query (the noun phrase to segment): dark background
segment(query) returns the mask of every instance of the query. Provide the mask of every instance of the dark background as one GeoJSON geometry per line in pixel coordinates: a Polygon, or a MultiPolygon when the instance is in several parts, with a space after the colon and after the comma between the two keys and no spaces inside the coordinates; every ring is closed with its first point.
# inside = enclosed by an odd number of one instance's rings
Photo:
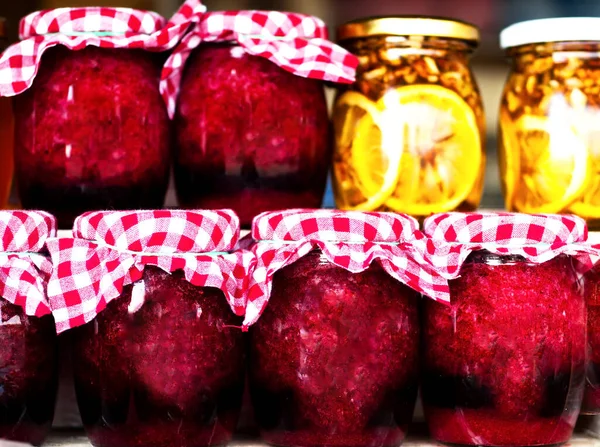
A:
{"type": "MultiPolygon", "coordinates": [[[[380,0],[203,0],[208,8],[213,10],[236,9],[272,9],[294,11],[316,15],[325,20],[334,36],[336,26],[346,21],[362,17],[376,15],[410,14],[446,16],[461,19],[478,25],[482,32],[482,43],[473,60],[473,65],[486,107],[488,137],[486,146],[488,161],[483,207],[492,208],[502,207],[497,168],[496,145],[497,110],[502,87],[508,67],[498,43],[498,34],[503,27],[515,22],[530,19],[563,16],[600,16],[600,0],[594,0],[380,0]]],[[[154,10],[169,18],[183,0],[0,0],[0,16],[5,16],[9,22],[9,38],[15,41],[19,17],[38,9],[55,7],[100,5],[107,6],[122,6],[154,10]]],[[[170,192],[167,205],[174,205],[174,195],[170,192]]],[[[332,206],[333,202],[329,193],[324,204],[332,206]]]]}

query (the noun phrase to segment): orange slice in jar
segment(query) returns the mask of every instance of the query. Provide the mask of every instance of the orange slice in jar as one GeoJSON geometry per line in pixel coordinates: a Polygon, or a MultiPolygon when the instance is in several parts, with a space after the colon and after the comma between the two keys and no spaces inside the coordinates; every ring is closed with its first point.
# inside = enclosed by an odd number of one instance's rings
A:
{"type": "Polygon", "coordinates": [[[391,131],[395,136],[395,148],[401,155],[399,170],[399,179],[394,192],[390,198],[384,204],[395,211],[417,216],[427,216],[434,213],[455,210],[467,199],[482,174],[483,160],[480,133],[475,114],[468,104],[455,92],[437,85],[410,85],[388,91],[380,101],[379,108],[384,109],[383,114],[393,116],[396,124],[391,131]]]}
{"type": "Polygon", "coordinates": [[[349,90],[341,96],[336,104],[334,114],[334,126],[336,141],[336,154],[333,168],[336,203],[339,208],[366,211],[371,211],[380,208],[395,189],[399,173],[399,156],[396,150],[387,144],[386,133],[383,129],[386,125],[386,121],[375,103],[362,94],[349,90]]]}
{"type": "Polygon", "coordinates": [[[566,211],[572,203],[582,196],[588,184],[591,170],[591,165],[587,145],[568,120],[556,123],[546,117],[523,115],[513,125],[520,156],[520,181],[514,196],[514,203],[516,210],[529,213],[560,213],[566,211]]]}
{"type": "Polygon", "coordinates": [[[500,117],[499,134],[501,138],[501,147],[498,155],[501,178],[504,191],[504,196],[505,206],[507,210],[512,211],[514,207],[514,196],[518,185],[520,169],[519,162],[519,148],[514,131],[511,127],[512,123],[512,119],[507,111],[502,109],[500,113],[500,117]]]}

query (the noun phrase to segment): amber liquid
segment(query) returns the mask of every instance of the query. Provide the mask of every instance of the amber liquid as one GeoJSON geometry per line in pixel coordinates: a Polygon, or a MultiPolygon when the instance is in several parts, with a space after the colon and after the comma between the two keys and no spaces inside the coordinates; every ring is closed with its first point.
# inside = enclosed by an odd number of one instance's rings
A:
{"type": "Polygon", "coordinates": [[[11,188],[13,171],[13,145],[14,133],[13,129],[14,123],[12,109],[12,103],[10,98],[0,98],[0,210],[7,207],[11,188]]]}

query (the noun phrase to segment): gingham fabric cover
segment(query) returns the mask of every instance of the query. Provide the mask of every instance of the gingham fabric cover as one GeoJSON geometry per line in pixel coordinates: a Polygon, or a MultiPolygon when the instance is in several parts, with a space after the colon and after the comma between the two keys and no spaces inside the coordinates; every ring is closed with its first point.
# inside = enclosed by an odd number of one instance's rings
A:
{"type": "MultiPolygon", "coordinates": [[[[354,82],[358,61],[356,57],[339,46],[329,41],[326,25],[318,18],[301,14],[275,11],[219,11],[198,14],[197,22],[176,48],[164,66],[160,88],[167,105],[170,116],[174,114],[182,75],[185,64],[191,52],[203,42],[212,42],[235,41],[249,54],[266,58],[287,71],[299,76],[333,82],[348,83],[354,82]]],[[[188,0],[183,7],[193,7],[199,0],[188,0]]]]}
{"type": "Polygon", "coordinates": [[[233,251],[239,239],[239,219],[231,210],[205,211],[158,210],[154,211],[89,212],[75,220],[73,237],[48,239],[47,245],[55,268],[48,284],[48,296],[59,333],[90,321],[112,301],[120,296],[124,287],[141,279],[145,266],[156,266],[167,272],[182,270],[187,281],[196,286],[218,288],[222,290],[232,309],[237,315],[243,315],[245,308],[245,293],[250,269],[253,264],[254,256],[249,251],[233,251]]]}
{"type": "Polygon", "coordinates": [[[443,285],[443,280],[434,274],[424,261],[417,246],[412,244],[423,239],[416,220],[408,216],[390,213],[370,213],[329,210],[295,210],[277,212],[267,212],[255,217],[252,228],[252,237],[256,243],[251,247],[256,256],[256,266],[250,279],[244,329],[256,322],[267,305],[271,293],[273,276],[277,271],[303,257],[315,248],[319,248],[330,262],[353,273],[362,272],[377,260],[389,275],[419,292],[432,293],[443,285]]]}
{"type": "Polygon", "coordinates": [[[46,296],[46,284],[52,269],[52,265],[49,259],[41,253],[44,248],[46,238],[56,236],[56,219],[48,213],[33,211],[0,211],[0,296],[10,302],[23,308],[27,315],[40,317],[49,314],[50,310],[46,296]]]}
{"type": "Polygon", "coordinates": [[[9,47],[0,58],[0,96],[12,96],[20,94],[31,86],[38,71],[43,54],[47,49],[58,45],[62,45],[73,50],[79,50],[89,46],[108,48],[134,48],[155,51],[165,51],[173,48],[180,40],[199,14],[206,8],[199,3],[182,7],[165,26],[165,19],[155,13],[124,8],[91,7],[81,8],[62,8],[35,12],[23,18],[19,28],[21,41],[9,47]]]}
{"type": "Polygon", "coordinates": [[[592,248],[587,242],[588,233],[586,222],[579,217],[567,215],[531,215],[503,212],[501,213],[449,213],[434,215],[424,221],[424,232],[427,237],[423,246],[424,256],[438,274],[446,280],[443,290],[439,290],[429,297],[442,301],[449,301],[449,289],[447,281],[460,276],[461,267],[472,252],[480,250],[486,250],[497,255],[518,255],[533,263],[539,264],[550,260],[562,254],[574,256],[577,261],[577,267],[581,275],[591,267],[592,248]]]}

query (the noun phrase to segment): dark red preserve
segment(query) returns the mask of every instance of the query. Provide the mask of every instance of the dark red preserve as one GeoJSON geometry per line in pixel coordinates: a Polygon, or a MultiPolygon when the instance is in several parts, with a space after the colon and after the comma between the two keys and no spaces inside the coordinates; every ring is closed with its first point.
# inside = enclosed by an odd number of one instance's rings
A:
{"type": "Polygon", "coordinates": [[[53,421],[58,381],[57,339],[52,315],[40,317],[26,315],[22,308],[0,298],[0,344],[2,348],[0,352],[0,439],[4,439],[26,443],[37,446],[42,444],[48,435],[53,421]]]}
{"type": "Polygon", "coordinates": [[[600,414],[600,266],[596,265],[594,269],[587,273],[584,280],[584,284],[587,307],[588,318],[587,323],[587,335],[588,361],[586,383],[586,387],[582,409],[582,413],[590,415],[600,414]]]}
{"type": "Polygon", "coordinates": [[[328,112],[322,82],[293,75],[265,58],[248,54],[239,46],[232,43],[202,44],[193,52],[184,71],[175,119],[175,179],[180,205],[191,208],[232,208],[240,217],[241,225],[249,227],[254,216],[264,211],[296,207],[319,208],[322,201],[331,154],[328,112]]]}
{"type": "Polygon", "coordinates": [[[74,361],[77,398],[84,425],[92,444],[97,447],[176,447],[226,445],[230,440],[239,415],[244,384],[244,352],[243,333],[237,327],[240,323],[231,310],[221,291],[217,289],[196,287],[186,281],[181,273],[169,274],[156,267],[147,267],[141,281],[126,287],[121,297],[112,301],[97,318],[74,332],[75,353],[74,361]],[[135,312],[129,311],[132,295],[141,294],[146,302],[135,312]]]}
{"type": "Polygon", "coordinates": [[[533,264],[518,256],[501,256],[478,250],[471,255],[460,271],[460,277],[450,282],[450,305],[429,300],[425,303],[422,390],[426,416],[432,436],[438,441],[450,444],[488,446],[532,446],[560,444],[569,440],[579,412],[585,381],[585,309],[583,295],[571,257],[562,254],[542,264],[533,264]]]}

